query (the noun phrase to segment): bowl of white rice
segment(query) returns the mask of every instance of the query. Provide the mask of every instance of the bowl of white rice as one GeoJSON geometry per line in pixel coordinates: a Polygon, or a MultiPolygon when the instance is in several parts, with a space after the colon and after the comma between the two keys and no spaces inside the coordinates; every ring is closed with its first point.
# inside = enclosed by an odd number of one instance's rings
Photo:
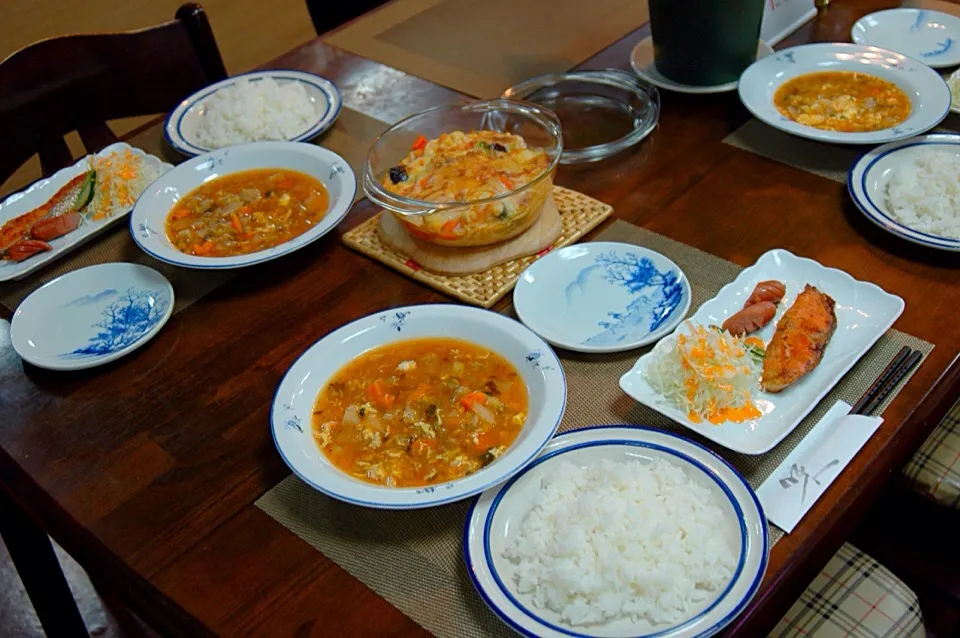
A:
{"type": "Polygon", "coordinates": [[[960,135],[946,134],[929,134],[880,146],[860,158],[852,167],[848,176],[848,189],[854,202],[869,220],[891,233],[907,240],[927,247],[951,251],[960,251],[960,135]]]}
{"type": "Polygon", "coordinates": [[[341,94],[332,82],[314,74],[291,70],[268,70],[237,75],[204,88],[185,99],[169,114],[165,123],[165,135],[169,144],[179,152],[191,156],[230,146],[258,141],[306,141],[324,132],[336,121],[342,106],[341,94]]]}
{"type": "Polygon", "coordinates": [[[505,622],[522,635],[544,637],[578,636],[610,638],[668,633],[672,638],[712,635],[727,625],[744,609],[758,589],[766,569],[769,545],[767,524],[757,496],[739,473],[708,449],[675,434],[643,427],[607,426],[575,430],[555,437],[532,463],[506,483],[480,495],[466,524],[464,541],[469,573],[485,602],[505,622]]]}

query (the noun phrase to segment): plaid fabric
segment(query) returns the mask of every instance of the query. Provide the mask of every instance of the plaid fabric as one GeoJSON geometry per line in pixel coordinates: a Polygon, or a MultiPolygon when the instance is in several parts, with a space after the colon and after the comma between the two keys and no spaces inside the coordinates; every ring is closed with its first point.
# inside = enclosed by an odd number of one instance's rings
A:
{"type": "Polygon", "coordinates": [[[960,510],[960,401],[958,401],[907,464],[902,472],[912,489],[937,503],[960,510]]]}
{"type": "Polygon", "coordinates": [[[850,544],[844,544],[777,625],[770,636],[780,638],[808,636],[818,638],[921,638],[926,635],[917,596],[900,580],[876,561],[850,544]]]}

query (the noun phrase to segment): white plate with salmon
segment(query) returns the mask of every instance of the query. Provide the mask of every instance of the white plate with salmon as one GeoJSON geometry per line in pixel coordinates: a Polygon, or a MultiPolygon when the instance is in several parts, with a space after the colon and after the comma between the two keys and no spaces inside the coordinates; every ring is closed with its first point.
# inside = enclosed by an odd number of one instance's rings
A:
{"type": "Polygon", "coordinates": [[[746,454],[764,454],[785,438],[894,323],[904,309],[904,301],[871,283],[856,280],[847,273],[779,249],[769,251],[700,307],[693,316],[639,359],[619,383],[632,398],[726,448],[746,454]]]}
{"type": "Polygon", "coordinates": [[[0,282],[19,279],[56,260],[98,235],[128,215],[141,192],[160,175],[172,168],[171,164],[124,143],[115,143],[92,155],[85,156],[72,165],[34,183],[26,189],[9,196],[0,203],[0,282]]]}

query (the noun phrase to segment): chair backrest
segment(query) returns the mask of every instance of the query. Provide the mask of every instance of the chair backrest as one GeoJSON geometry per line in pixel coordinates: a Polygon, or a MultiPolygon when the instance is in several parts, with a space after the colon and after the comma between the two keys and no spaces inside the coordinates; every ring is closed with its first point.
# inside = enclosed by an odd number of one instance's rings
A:
{"type": "Polygon", "coordinates": [[[388,2],[388,0],[351,0],[347,1],[317,0],[306,0],[306,4],[316,31],[320,35],[332,30],[388,2]]]}
{"type": "Polygon", "coordinates": [[[39,153],[45,175],[73,162],[63,136],[76,129],[88,152],[93,152],[117,140],[105,122],[112,119],[166,112],[191,93],[227,75],[205,12],[198,4],[184,4],[177,12],[174,21],[141,30],[116,34],[74,35],[43,40],[18,51],[0,63],[0,145],[0,184],[35,153],[39,153]]]}

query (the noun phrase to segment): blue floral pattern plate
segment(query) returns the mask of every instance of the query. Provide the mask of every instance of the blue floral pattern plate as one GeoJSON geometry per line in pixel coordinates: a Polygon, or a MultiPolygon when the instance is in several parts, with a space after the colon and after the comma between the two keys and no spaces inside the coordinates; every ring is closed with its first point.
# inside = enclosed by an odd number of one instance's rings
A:
{"type": "Polygon", "coordinates": [[[639,246],[612,242],[594,242],[571,246],[550,253],[530,266],[521,276],[514,290],[514,305],[521,321],[550,343],[566,349],[583,352],[612,352],[628,350],[652,343],[671,332],[687,314],[691,301],[691,293],[687,278],[677,265],[663,255],[639,246]]]}
{"type": "Polygon", "coordinates": [[[39,288],[23,301],[14,314],[11,327],[11,339],[15,350],[24,360],[39,367],[56,370],[79,370],[106,364],[134,351],[152,338],[168,320],[173,310],[174,292],[170,282],[158,272],[145,266],[127,263],[111,263],[84,268],[59,277],[39,288]]]}
{"type": "Polygon", "coordinates": [[[859,19],[851,28],[851,39],[857,44],[892,50],[921,61],[933,68],[946,68],[960,65],[960,18],[939,11],[911,8],[897,8],[872,13],[859,19]]]}

